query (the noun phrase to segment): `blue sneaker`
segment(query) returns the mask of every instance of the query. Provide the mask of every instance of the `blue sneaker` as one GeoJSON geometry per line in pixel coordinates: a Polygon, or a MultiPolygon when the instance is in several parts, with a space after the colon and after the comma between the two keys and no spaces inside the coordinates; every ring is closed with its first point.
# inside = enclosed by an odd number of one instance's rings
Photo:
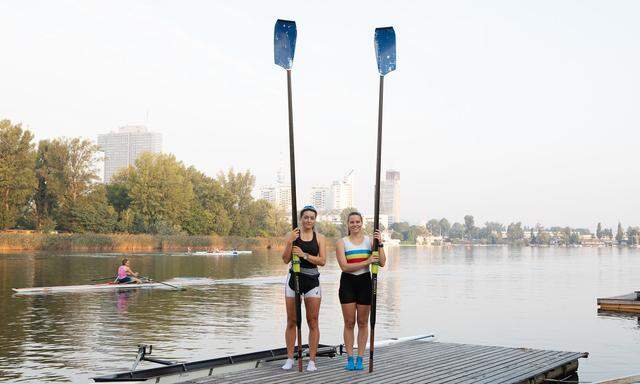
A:
{"type": "Polygon", "coordinates": [[[345,370],[351,371],[355,370],[354,360],[353,356],[348,356],[347,358],[347,362],[345,366],[345,370]]]}
{"type": "Polygon", "coordinates": [[[356,360],[355,370],[363,370],[363,358],[362,356],[358,356],[356,360]]]}

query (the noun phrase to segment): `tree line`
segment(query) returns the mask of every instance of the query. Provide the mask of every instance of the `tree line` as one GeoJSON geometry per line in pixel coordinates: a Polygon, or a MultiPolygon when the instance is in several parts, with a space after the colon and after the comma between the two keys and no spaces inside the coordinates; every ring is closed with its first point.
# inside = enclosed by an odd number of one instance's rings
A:
{"type": "Polygon", "coordinates": [[[97,169],[99,154],[97,146],[87,139],[64,137],[39,141],[36,146],[33,133],[6,119],[0,122],[0,229],[32,229],[46,232],[103,233],[125,232],[132,233],[210,235],[234,235],[246,237],[279,235],[285,233],[288,227],[285,215],[265,200],[255,200],[251,195],[256,179],[249,171],[219,173],[214,179],[191,166],[187,167],[170,154],[143,154],[136,160],[135,165],[122,170],[112,178],[112,182],[106,185],[98,182],[97,169]]]}

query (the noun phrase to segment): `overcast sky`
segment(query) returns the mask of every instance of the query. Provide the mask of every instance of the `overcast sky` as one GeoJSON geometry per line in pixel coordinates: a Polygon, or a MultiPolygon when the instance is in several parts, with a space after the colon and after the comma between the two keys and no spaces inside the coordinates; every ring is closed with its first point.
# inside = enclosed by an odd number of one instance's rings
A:
{"type": "Polygon", "coordinates": [[[281,158],[288,156],[285,70],[273,65],[273,27],[277,17],[297,21],[298,39],[293,74],[294,112],[299,193],[305,193],[311,185],[326,184],[354,168],[356,204],[364,212],[373,212],[378,79],[373,46],[374,27],[391,25],[396,29],[398,66],[385,80],[383,167],[401,171],[402,218],[414,222],[435,217],[461,221],[465,214],[474,214],[477,223],[521,221],[525,224],[588,226],[593,230],[598,220],[608,225],[640,225],[640,112],[640,1],[362,1],[0,1],[0,116],[28,126],[39,139],[63,136],[96,139],[98,135],[128,124],[144,124],[163,134],[164,151],[212,176],[230,167],[255,173],[258,185],[273,184],[281,158]]]}

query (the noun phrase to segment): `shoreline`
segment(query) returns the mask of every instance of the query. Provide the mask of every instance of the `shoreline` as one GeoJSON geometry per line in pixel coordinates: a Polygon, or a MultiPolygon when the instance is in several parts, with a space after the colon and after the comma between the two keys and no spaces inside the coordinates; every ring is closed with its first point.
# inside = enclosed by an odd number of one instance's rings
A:
{"type": "Polygon", "coordinates": [[[33,233],[0,233],[0,252],[31,251],[85,251],[108,252],[134,252],[178,250],[184,251],[189,247],[195,251],[216,247],[224,249],[284,249],[284,242],[281,237],[273,238],[246,238],[235,236],[220,236],[216,235],[206,236],[171,235],[127,234],[55,234],[33,233]]]}

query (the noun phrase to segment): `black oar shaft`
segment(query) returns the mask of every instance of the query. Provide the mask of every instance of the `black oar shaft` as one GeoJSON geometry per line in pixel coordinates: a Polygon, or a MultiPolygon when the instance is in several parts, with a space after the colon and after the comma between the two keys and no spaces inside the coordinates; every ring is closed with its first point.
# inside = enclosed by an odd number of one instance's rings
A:
{"type": "MultiPolygon", "coordinates": [[[[381,182],[381,161],[382,139],[383,104],[384,76],[381,75],[379,82],[379,102],[378,125],[377,150],[376,167],[376,181],[374,209],[374,232],[379,229],[380,198],[381,182]]],[[[377,268],[372,269],[372,293],[370,317],[370,341],[369,372],[373,372],[374,362],[374,354],[376,315],[377,291],[377,268]]],[[[379,252],[379,241],[374,236],[373,252],[379,252]]]]}
{"type": "MultiPolygon", "coordinates": [[[[294,137],[293,118],[292,96],[291,75],[291,70],[287,70],[288,111],[289,135],[290,157],[291,191],[292,229],[296,229],[298,225],[297,218],[297,201],[296,186],[295,163],[294,137]]],[[[302,373],[302,342],[301,321],[302,317],[301,308],[301,301],[299,279],[299,273],[295,271],[296,267],[294,264],[294,270],[293,275],[294,281],[296,316],[297,338],[298,349],[297,350],[298,370],[302,373]]]]}
{"type": "MultiPolygon", "coordinates": [[[[374,209],[374,231],[379,229],[380,199],[381,183],[381,161],[382,139],[383,104],[384,76],[380,76],[379,83],[379,106],[378,121],[377,144],[376,173],[376,183],[374,209]]],[[[374,238],[373,250],[378,252],[378,240],[374,238]]]]}
{"type": "Polygon", "coordinates": [[[296,178],[295,173],[295,160],[294,139],[293,116],[292,97],[291,74],[291,70],[287,70],[287,79],[288,101],[288,112],[289,134],[290,156],[291,191],[292,219],[292,228],[296,229],[298,225],[297,220],[296,178]]]}

